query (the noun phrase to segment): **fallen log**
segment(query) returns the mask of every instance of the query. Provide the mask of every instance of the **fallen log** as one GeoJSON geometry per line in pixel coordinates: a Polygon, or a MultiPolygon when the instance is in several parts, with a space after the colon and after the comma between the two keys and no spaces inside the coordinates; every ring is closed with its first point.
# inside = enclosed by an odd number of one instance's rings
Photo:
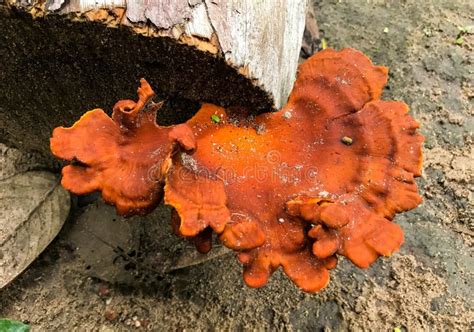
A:
{"type": "Polygon", "coordinates": [[[49,139],[52,129],[59,125],[70,125],[86,110],[100,107],[109,112],[116,101],[125,97],[134,98],[137,83],[141,77],[146,77],[160,97],[168,101],[157,119],[160,124],[182,123],[198,109],[198,102],[209,102],[224,106],[247,106],[256,113],[272,110],[284,104],[291,89],[296,71],[305,22],[306,0],[253,1],[249,0],[192,0],[116,1],[60,0],[36,1],[10,0],[0,5],[0,56],[2,60],[0,77],[0,142],[29,151],[37,151],[49,156],[49,139]]]}

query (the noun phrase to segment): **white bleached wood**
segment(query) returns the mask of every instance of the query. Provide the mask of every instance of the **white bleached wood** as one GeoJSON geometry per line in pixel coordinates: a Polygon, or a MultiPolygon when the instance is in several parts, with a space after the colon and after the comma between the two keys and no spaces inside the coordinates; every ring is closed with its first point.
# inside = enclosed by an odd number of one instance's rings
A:
{"type": "Polygon", "coordinates": [[[186,34],[191,36],[195,36],[206,39],[211,39],[213,32],[213,28],[210,21],[209,22],[207,10],[205,3],[200,3],[195,6],[192,12],[190,20],[186,23],[185,28],[186,34]]]}
{"type": "Polygon", "coordinates": [[[84,12],[95,9],[100,8],[105,8],[126,7],[126,0],[69,0],[52,0],[47,2],[46,9],[52,11],[61,10],[61,13],[78,12],[84,12]]]}
{"type": "Polygon", "coordinates": [[[215,29],[227,61],[239,67],[247,67],[249,71],[249,76],[257,78],[267,91],[271,91],[274,97],[275,105],[280,106],[285,103],[293,84],[298,63],[299,53],[301,46],[305,23],[306,1],[279,0],[281,1],[270,0],[254,1],[231,0],[224,6],[220,6],[218,1],[206,0],[212,24],[215,29]]]}

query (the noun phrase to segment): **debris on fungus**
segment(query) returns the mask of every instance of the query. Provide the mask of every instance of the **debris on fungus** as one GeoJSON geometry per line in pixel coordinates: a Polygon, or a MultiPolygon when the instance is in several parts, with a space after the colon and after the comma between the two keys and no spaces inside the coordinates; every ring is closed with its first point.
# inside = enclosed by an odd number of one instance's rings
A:
{"type": "Polygon", "coordinates": [[[50,147],[57,157],[71,162],[63,171],[63,186],[78,195],[100,189],[105,200],[116,205],[120,214],[147,213],[161,200],[164,185],[164,201],[174,208],[172,222],[175,233],[193,239],[200,253],[211,250],[212,232],[216,233],[223,244],[237,252],[239,261],[244,265],[244,280],[251,288],[264,286],[275,269],[281,267],[294,283],[307,292],[315,292],[326,286],[329,280],[329,270],[336,266],[338,254],[344,256],[360,267],[366,268],[380,256],[390,256],[403,243],[403,231],[392,220],[396,214],[416,207],[421,201],[414,178],[420,176],[422,136],[416,132],[418,125],[407,113],[408,109],[405,103],[379,100],[387,78],[387,68],[373,65],[365,55],[352,49],[337,51],[326,49],[313,56],[300,66],[295,84],[287,105],[278,112],[262,114],[249,120],[247,111],[233,108],[227,109],[206,103],[187,123],[169,127],[160,127],[155,124],[155,113],[159,106],[150,100],[154,93],[143,79],[138,102],[124,101],[117,103],[111,119],[101,109],[88,112],[72,128],[55,128],[50,147]]]}

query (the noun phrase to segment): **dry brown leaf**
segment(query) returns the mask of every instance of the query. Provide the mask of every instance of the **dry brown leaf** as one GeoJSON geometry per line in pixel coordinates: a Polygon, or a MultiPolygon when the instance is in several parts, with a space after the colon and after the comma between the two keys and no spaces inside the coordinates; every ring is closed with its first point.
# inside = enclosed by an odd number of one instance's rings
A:
{"type": "Polygon", "coordinates": [[[62,188],[56,176],[51,173],[32,171],[15,175],[0,181],[0,289],[7,285],[18,275],[26,269],[57,235],[68,215],[70,207],[69,193],[62,188]]]}

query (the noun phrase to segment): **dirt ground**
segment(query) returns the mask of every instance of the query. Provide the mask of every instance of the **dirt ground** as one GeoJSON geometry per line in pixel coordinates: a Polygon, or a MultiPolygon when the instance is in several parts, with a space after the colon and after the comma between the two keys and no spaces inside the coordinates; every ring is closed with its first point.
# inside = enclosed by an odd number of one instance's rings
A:
{"type": "Polygon", "coordinates": [[[474,296],[474,262],[472,249],[474,230],[474,160],[473,55],[474,35],[464,34],[462,44],[458,39],[461,27],[474,26],[474,5],[468,1],[385,1],[381,0],[335,1],[323,0],[315,4],[320,34],[333,48],[354,47],[369,55],[375,63],[390,67],[390,80],[384,95],[385,99],[404,100],[410,107],[411,113],[421,124],[421,131],[426,138],[424,153],[424,176],[418,182],[425,202],[418,208],[395,218],[407,235],[401,251],[388,259],[381,259],[367,270],[359,270],[343,259],[332,272],[330,285],[318,294],[311,295],[303,293],[278,271],[263,289],[251,289],[245,286],[241,277],[241,268],[232,255],[224,255],[201,264],[158,276],[151,274],[154,282],[142,283],[138,287],[113,285],[94,278],[69,242],[71,230],[76,222],[74,215],[59,236],[30,268],[0,293],[0,317],[7,317],[31,323],[33,330],[98,330],[103,331],[136,329],[169,330],[297,330],[305,331],[354,330],[391,331],[395,329],[416,331],[425,330],[451,330],[466,331],[474,329],[474,296]]]}

